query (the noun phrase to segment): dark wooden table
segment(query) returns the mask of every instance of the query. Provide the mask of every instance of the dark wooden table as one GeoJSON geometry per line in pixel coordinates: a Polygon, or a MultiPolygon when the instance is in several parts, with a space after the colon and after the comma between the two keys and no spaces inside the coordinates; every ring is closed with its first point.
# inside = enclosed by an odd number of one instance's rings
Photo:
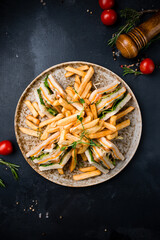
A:
{"type": "MultiPolygon", "coordinates": [[[[93,187],[76,189],[63,187],[50,182],[38,175],[25,161],[16,142],[14,130],[14,113],[19,98],[23,91],[32,80],[45,69],[51,66],[62,62],[74,60],[83,60],[99,64],[111,70],[122,77],[121,64],[128,64],[133,61],[120,57],[114,62],[111,50],[107,45],[107,41],[120,25],[120,19],[115,26],[105,27],[100,20],[101,11],[97,0],[78,1],[74,0],[43,0],[29,0],[25,1],[1,0],[0,5],[0,86],[0,140],[9,139],[14,143],[14,153],[3,159],[20,165],[18,182],[14,181],[9,171],[4,167],[0,167],[0,176],[7,185],[5,189],[0,188],[0,239],[10,239],[31,240],[52,239],[101,240],[105,239],[116,240],[160,240],[160,209],[159,205],[160,199],[160,123],[160,112],[159,108],[160,98],[160,70],[156,70],[152,75],[135,77],[130,75],[123,78],[132,89],[139,102],[142,113],[143,123],[143,134],[138,150],[130,164],[118,175],[107,182],[93,187]]],[[[160,8],[160,0],[126,0],[120,1],[116,0],[116,11],[128,7],[138,9],[160,8]]],[[[147,50],[146,55],[159,64],[160,48],[158,41],[147,50]]]]}

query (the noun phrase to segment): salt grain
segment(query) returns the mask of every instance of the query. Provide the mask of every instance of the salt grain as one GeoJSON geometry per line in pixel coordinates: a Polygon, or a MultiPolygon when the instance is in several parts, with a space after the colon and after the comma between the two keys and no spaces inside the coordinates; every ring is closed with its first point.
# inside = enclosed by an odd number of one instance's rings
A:
{"type": "Polygon", "coordinates": [[[43,217],[42,216],[41,212],[40,214],[39,212],[39,218],[43,217]]]}
{"type": "Polygon", "coordinates": [[[49,218],[49,214],[50,213],[46,212],[46,218],[49,218]]]}

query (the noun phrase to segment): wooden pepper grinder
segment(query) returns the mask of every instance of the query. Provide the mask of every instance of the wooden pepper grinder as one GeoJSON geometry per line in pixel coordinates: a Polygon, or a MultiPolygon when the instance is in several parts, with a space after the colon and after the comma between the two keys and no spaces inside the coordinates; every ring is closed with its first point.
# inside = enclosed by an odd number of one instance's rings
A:
{"type": "Polygon", "coordinates": [[[160,33],[160,10],[149,19],[140,25],[129,32],[125,34],[121,34],[118,38],[116,42],[116,46],[121,53],[125,58],[133,58],[137,56],[139,51],[155,36],[160,33]]]}

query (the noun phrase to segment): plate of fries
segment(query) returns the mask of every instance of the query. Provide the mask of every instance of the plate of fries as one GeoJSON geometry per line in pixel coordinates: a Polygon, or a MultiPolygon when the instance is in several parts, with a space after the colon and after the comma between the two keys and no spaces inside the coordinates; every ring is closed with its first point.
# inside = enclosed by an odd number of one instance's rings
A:
{"type": "Polygon", "coordinates": [[[46,70],[34,79],[24,91],[18,102],[15,114],[15,131],[18,144],[24,157],[33,169],[48,180],[61,185],[73,187],[82,187],[94,185],[108,180],[116,175],[129,163],[136,151],[140,140],[142,129],[142,121],[140,109],[137,101],[132,91],[126,83],[117,75],[104,67],[88,62],[75,61],[58,64],[46,70]]]}

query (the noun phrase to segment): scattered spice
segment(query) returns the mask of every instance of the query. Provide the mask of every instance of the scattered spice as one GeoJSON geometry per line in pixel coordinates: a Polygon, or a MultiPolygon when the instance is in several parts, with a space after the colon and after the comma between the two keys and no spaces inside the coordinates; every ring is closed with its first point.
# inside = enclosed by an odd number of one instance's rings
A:
{"type": "Polygon", "coordinates": [[[49,214],[50,213],[46,212],[46,218],[49,218],[49,214]]]}

